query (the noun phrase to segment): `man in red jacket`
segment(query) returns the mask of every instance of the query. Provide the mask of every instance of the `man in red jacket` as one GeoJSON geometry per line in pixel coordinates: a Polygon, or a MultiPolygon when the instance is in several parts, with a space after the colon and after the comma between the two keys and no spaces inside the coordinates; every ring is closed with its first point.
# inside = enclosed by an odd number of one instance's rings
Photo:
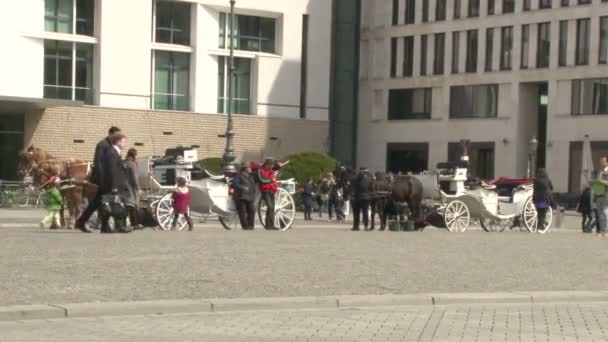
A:
{"type": "Polygon", "coordinates": [[[266,205],[267,209],[266,216],[266,229],[271,230],[275,230],[279,229],[275,225],[275,195],[278,190],[276,175],[275,171],[280,170],[280,165],[273,159],[267,158],[261,168],[257,169],[257,179],[259,183],[262,199],[266,205]]]}

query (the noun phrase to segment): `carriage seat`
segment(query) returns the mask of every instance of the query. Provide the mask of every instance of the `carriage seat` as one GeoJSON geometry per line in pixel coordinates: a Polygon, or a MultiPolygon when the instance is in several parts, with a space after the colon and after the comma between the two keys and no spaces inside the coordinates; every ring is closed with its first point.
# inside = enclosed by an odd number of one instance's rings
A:
{"type": "Polygon", "coordinates": [[[222,182],[226,183],[226,177],[222,175],[216,175],[212,174],[209,170],[205,169],[203,169],[204,174],[210,179],[215,181],[222,182]]]}
{"type": "Polygon", "coordinates": [[[481,181],[481,184],[482,188],[486,189],[487,190],[496,190],[496,185],[485,183],[487,182],[481,181]]]}

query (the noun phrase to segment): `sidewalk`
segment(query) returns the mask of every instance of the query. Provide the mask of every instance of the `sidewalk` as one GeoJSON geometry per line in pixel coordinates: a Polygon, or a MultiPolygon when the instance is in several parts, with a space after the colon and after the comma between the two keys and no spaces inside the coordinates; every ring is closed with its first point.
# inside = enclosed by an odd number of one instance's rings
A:
{"type": "Polygon", "coordinates": [[[215,300],[219,303],[224,302],[224,310],[200,312],[196,310],[187,310],[180,313],[168,313],[159,309],[128,316],[95,315],[89,318],[84,313],[77,318],[67,319],[63,318],[0,322],[0,341],[47,341],[52,342],[113,341],[271,341],[501,341],[605,341],[608,337],[605,323],[608,318],[608,302],[594,300],[592,294],[560,293],[536,293],[527,300],[521,301],[526,295],[493,294],[475,295],[467,294],[435,295],[436,303],[411,305],[415,296],[370,296],[342,297],[352,305],[333,306],[322,298],[296,299],[274,300],[274,307],[251,305],[256,300],[215,300]],[[288,302],[296,303],[292,306],[284,306],[288,302]],[[492,301],[507,300],[501,304],[492,301]],[[539,298],[531,303],[530,298],[539,298]],[[311,307],[301,304],[316,304],[311,307]]]}

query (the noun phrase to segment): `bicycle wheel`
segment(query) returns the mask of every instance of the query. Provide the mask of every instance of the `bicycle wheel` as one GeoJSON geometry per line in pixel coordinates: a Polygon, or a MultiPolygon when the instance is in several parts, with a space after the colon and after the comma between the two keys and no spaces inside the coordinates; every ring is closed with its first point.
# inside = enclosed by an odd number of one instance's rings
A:
{"type": "Polygon", "coordinates": [[[14,191],[13,196],[13,201],[14,205],[20,208],[25,208],[29,205],[30,199],[30,193],[29,189],[25,188],[21,188],[14,191]]]}

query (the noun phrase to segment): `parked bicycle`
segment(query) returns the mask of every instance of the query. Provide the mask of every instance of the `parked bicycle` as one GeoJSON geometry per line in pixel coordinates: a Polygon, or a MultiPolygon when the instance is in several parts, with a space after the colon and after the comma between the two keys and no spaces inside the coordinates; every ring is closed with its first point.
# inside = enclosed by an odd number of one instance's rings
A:
{"type": "Polygon", "coordinates": [[[44,206],[45,198],[44,192],[38,189],[28,182],[23,182],[1,181],[0,179],[0,207],[12,207],[25,208],[31,205],[36,207],[40,207],[44,206]]]}

